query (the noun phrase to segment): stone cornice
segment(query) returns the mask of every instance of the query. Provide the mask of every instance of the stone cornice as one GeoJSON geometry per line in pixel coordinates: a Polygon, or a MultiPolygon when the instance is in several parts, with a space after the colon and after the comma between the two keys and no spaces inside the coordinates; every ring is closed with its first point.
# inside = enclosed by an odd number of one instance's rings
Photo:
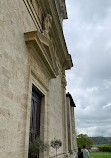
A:
{"type": "Polygon", "coordinates": [[[65,0],[55,0],[56,2],[56,4],[57,2],[60,7],[60,12],[62,13],[63,17],[63,19],[68,19],[66,7],[65,0]]]}
{"type": "Polygon", "coordinates": [[[72,66],[73,68],[72,58],[71,60],[71,55],[69,55],[66,44],[63,32],[62,27],[59,20],[57,19],[59,19],[56,8],[55,2],[51,0],[48,0],[50,8],[51,13],[53,18],[53,27],[51,28],[53,28],[52,32],[55,39],[56,37],[56,40],[58,44],[60,50],[59,55],[61,52],[61,56],[60,57],[62,62],[63,62],[62,64],[66,63],[65,62],[67,63],[65,69],[66,67],[66,70],[71,68],[72,66]]]}
{"type": "Polygon", "coordinates": [[[67,56],[66,62],[65,60],[64,66],[65,70],[66,70],[70,69],[73,65],[71,55],[69,53],[67,56]]]}
{"type": "Polygon", "coordinates": [[[30,47],[34,47],[36,51],[36,53],[40,53],[39,54],[46,66],[52,77],[53,78],[57,77],[56,76],[56,74],[51,61],[50,62],[50,58],[49,58],[45,49],[40,39],[39,34],[37,31],[31,31],[33,32],[28,32],[24,34],[25,36],[25,40],[26,44],[30,47]]]}
{"type": "MultiPolygon", "coordinates": [[[[71,56],[68,52],[64,36],[63,31],[59,18],[56,7],[55,2],[54,0],[40,0],[40,1],[39,5],[41,9],[45,16],[48,14],[50,14],[52,17],[52,27],[50,31],[50,35],[54,42],[55,43],[58,55],[59,58],[62,66],[66,65],[65,66],[64,68],[66,69],[66,70],[71,68],[73,65],[72,61],[71,56]]],[[[36,24],[37,30],[39,30],[41,32],[43,31],[41,25],[39,18],[30,0],[23,0],[32,18],[32,21],[33,19],[35,26],[36,24]]],[[[61,0],[62,3],[63,1],[63,7],[65,7],[65,0],[61,0]]]]}
{"type": "Polygon", "coordinates": [[[64,19],[68,19],[67,11],[66,6],[65,0],[62,0],[63,4],[64,12],[64,19]]]}
{"type": "Polygon", "coordinates": [[[32,5],[30,0],[23,0],[24,3],[33,21],[38,31],[39,29],[40,33],[42,30],[41,23],[39,17],[36,12],[33,6],[34,5],[32,5]]]}

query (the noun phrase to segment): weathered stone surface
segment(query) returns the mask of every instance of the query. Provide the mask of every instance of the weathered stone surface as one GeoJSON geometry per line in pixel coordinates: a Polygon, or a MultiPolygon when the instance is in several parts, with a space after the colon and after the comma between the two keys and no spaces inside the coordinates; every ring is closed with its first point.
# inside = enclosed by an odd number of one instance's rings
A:
{"type": "Polygon", "coordinates": [[[70,99],[71,94],[70,96],[69,92],[66,98],[67,112],[67,121],[68,135],[68,146],[69,154],[71,150],[72,154],[69,155],[69,157],[77,158],[78,157],[77,152],[78,154],[77,142],[76,133],[75,126],[75,122],[74,117],[75,119],[74,112],[74,108],[71,104],[71,97],[70,99]]]}
{"type": "MultiPolygon", "coordinates": [[[[62,93],[61,84],[61,79],[58,75],[56,79],[52,79],[50,82],[49,88],[50,86],[49,99],[48,111],[49,123],[48,121],[49,127],[49,142],[55,138],[57,139],[61,139],[62,143],[63,141],[63,129],[62,112],[62,95],[61,91],[62,93]]],[[[50,151],[50,155],[55,155],[55,149],[51,148],[50,151]]],[[[63,153],[63,145],[58,151],[58,153],[63,153]]]]}
{"type": "MultiPolygon", "coordinates": [[[[65,142],[67,143],[67,138],[65,138],[67,134],[66,123],[67,119],[65,118],[67,114],[66,108],[65,95],[65,77],[63,81],[63,77],[64,75],[63,71],[64,67],[64,63],[68,55],[67,50],[64,43],[62,43],[61,48],[58,48],[58,39],[59,33],[57,33],[57,37],[55,37],[55,32],[56,28],[51,27],[49,32],[50,36],[50,39],[44,36],[42,28],[42,19],[37,18],[42,16],[43,11],[41,10],[43,6],[41,4],[41,9],[35,11],[32,4],[30,0],[12,1],[14,0],[4,0],[0,2],[0,61],[1,71],[0,86],[1,90],[0,103],[0,146],[1,150],[0,153],[0,157],[5,158],[28,158],[29,135],[30,121],[31,99],[32,94],[32,90],[33,84],[40,93],[42,97],[41,109],[40,128],[40,136],[46,141],[50,144],[50,141],[54,139],[54,138],[61,139],[63,145],[58,151],[59,156],[58,157],[62,158],[66,156],[67,152],[65,142]],[[28,45],[25,40],[24,33],[38,31],[42,39],[36,38],[36,39],[39,44],[36,46],[32,43],[30,41],[28,45]],[[49,65],[44,61],[41,54],[43,50],[45,55],[47,54],[51,61],[49,65]],[[45,41],[48,48],[44,48],[44,41],[45,41]],[[52,46],[47,45],[48,42],[52,44],[52,46]],[[57,50],[60,49],[58,54],[57,50]],[[49,49],[51,51],[47,53],[49,49]],[[51,53],[53,54],[51,57],[50,54],[51,53]],[[49,66],[51,70],[49,72],[49,66]],[[53,60],[52,62],[52,58],[53,55],[53,60]],[[56,55],[56,59],[54,58],[56,55]]],[[[49,151],[43,153],[40,157],[48,158],[55,155],[55,150],[50,147],[49,151]]],[[[65,66],[66,68],[73,65],[72,64],[70,59],[65,66]]],[[[63,34],[61,32],[60,39],[64,42],[63,34]]],[[[52,17],[52,22],[54,22],[54,14],[52,17]]],[[[35,0],[34,1],[33,1],[35,6],[36,4],[35,0]]],[[[60,27],[58,32],[62,30],[60,27]]],[[[51,26],[55,26],[55,24],[51,26]]]]}
{"type": "Polygon", "coordinates": [[[9,0],[11,1],[3,0],[5,1],[0,1],[0,38],[1,44],[0,42],[1,64],[1,82],[0,86],[1,90],[0,107],[0,133],[1,139],[0,143],[1,149],[0,157],[5,158],[20,158],[24,157],[25,143],[26,118],[27,106],[29,74],[28,58],[28,54],[24,39],[24,32],[35,29],[35,27],[23,2],[24,1],[17,1],[9,0]]]}

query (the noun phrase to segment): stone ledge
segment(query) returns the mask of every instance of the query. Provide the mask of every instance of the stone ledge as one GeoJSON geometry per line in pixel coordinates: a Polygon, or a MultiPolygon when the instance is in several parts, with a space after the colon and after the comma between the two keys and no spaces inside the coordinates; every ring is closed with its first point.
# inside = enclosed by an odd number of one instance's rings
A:
{"type": "Polygon", "coordinates": [[[48,58],[47,53],[44,47],[43,46],[43,45],[40,40],[38,35],[37,31],[31,31],[33,32],[28,32],[24,34],[25,36],[25,40],[26,44],[30,47],[34,47],[37,53],[39,53],[42,59],[42,60],[46,65],[46,66],[50,73],[52,77],[52,78],[56,78],[56,74],[52,64],[48,58]]]}

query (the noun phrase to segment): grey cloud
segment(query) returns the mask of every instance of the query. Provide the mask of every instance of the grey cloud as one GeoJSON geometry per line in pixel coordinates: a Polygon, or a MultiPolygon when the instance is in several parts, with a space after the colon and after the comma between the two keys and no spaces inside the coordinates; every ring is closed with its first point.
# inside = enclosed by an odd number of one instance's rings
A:
{"type": "Polygon", "coordinates": [[[105,1],[107,0],[95,0],[91,1],[87,0],[78,0],[80,1],[75,0],[71,1],[73,0],[69,0],[68,4],[69,3],[72,5],[69,5],[74,7],[72,8],[71,6],[70,9],[72,12],[75,8],[76,12],[77,13],[79,14],[79,18],[85,22],[90,22],[90,23],[94,22],[98,22],[98,18],[101,19],[103,19],[106,15],[108,11],[109,10],[111,5],[111,1],[109,0],[105,1]]]}
{"type": "Polygon", "coordinates": [[[64,32],[69,52],[72,54],[73,61],[75,66],[71,71],[67,71],[66,76],[67,74],[67,79],[68,83],[67,87],[67,91],[70,91],[74,99],[77,106],[75,110],[77,130],[85,132],[91,135],[99,135],[104,134],[104,136],[110,136],[111,132],[109,122],[111,122],[111,106],[104,108],[107,104],[111,103],[111,35],[111,0],[95,0],[91,1],[87,0],[68,0],[66,1],[68,4],[69,20],[64,22],[64,32]],[[109,128],[106,132],[104,127],[109,128]],[[101,124],[99,129],[98,124],[101,124]]]}
{"type": "Polygon", "coordinates": [[[110,136],[111,130],[110,126],[105,126],[107,127],[101,126],[92,126],[94,127],[82,128],[84,129],[78,128],[77,132],[78,130],[78,133],[86,133],[86,131],[88,135],[91,136],[110,136]]]}

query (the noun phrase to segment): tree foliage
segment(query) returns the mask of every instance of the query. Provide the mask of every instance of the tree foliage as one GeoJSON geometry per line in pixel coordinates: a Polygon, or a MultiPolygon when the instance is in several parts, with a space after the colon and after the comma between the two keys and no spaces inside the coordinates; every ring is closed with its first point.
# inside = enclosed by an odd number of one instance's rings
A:
{"type": "Polygon", "coordinates": [[[93,143],[91,139],[89,138],[87,134],[79,134],[77,137],[77,143],[79,148],[83,148],[83,145],[87,146],[86,147],[86,148],[91,147],[92,147],[93,143]]]}
{"type": "Polygon", "coordinates": [[[39,152],[41,152],[45,151],[49,149],[49,147],[48,143],[44,143],[44,141],[39,137],[38,137],[31,143],[30,143],[29,147],[29,151],[34,155],[38,155],[39,152]]]}
{"type": "Polygon", "coordinates": [[[55,139],[51,141],[51,147],[58,149],[62,146],[62,144],[61,140],[57,140],[55,139]]]}
{"type": "Polygon", "coordinates": [[[100,146],[104,145],[111,146],[111,137],[103,137],[99,136],[97,137],[90,137],[90,139],[94,142],[92,143],[96,146],[100,146]]]}
{"type": "Polygon", "coordinates": [[[111,152],[111,146],[102,146],[98,148],[100,149],[98,150],[105,152],[111,152]]]}
{"type": "Polygon", "coordinates": [[[56,149],[56,158],[57,158],[57,149],[59,149],[62,145],[62,143],[60,139],[59,140],[54,138],[55,139],[51,141],[51,147],[55,149],[56,149]]]}

